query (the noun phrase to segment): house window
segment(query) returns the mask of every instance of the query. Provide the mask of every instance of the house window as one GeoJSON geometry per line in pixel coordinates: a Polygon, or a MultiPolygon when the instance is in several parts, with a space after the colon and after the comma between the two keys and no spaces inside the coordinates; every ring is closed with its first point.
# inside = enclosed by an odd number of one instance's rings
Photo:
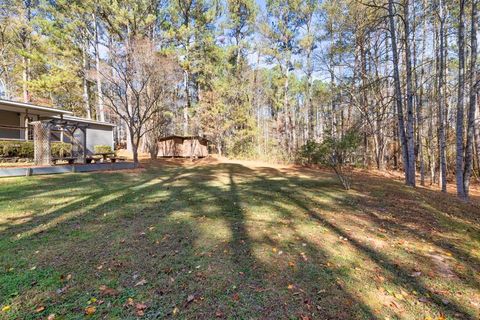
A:
{"type": "Polygon", "coordinates": [[[25,116],[24,121],[25,125],[28,129],[27,131],[28,133],[27,140],[33,140],[33,125],[31,123],[33,120],[33,118],[28,116],[25,116]]]}

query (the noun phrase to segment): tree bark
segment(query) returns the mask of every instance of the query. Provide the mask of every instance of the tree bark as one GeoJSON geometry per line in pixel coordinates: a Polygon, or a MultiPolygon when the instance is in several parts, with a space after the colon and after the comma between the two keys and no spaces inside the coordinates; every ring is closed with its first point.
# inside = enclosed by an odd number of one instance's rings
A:
{"type": "Polygon", "coordinates": [[[394,75],[394,80],[395,100],[397,112],[398,132],[402,153],[402,157],[406,184],[410,185],[411,181],[410,176],[410,172],[408,151],[408,147],[403,110],[403,102],[399,70],[399,61],[398,56],[396,34],[394,5],[393,0],[388,0],[389,25],[390,23],[391,44],[394,75]]]}
{"type": "Polygon", "coordinates": [[[415,145],[414,122],[414,104],[413,106],[414,95],[412,83],[412,64],[411,59],[410,36],[409,0],[404,1],[404,13],[405,35],[405,53],[406,75],[406,85],[407,119],[407,129],[406,133],[407,143],[407,150],[408,164],[407,168],[408,172],[407,179],[407,185],[411,186],[415,186],[416,167],[415,154],[415,145]]]}
{"type": "Polygon", "coordinates": [[[91,112],[90,97],[89,93],[87,77],[88,69],[88,59],[87,50],[88,42],[85,37],[82,52],[82,63],[83,73],[82,77],[83,93],[83,100],[87,119],[91,119],[91,112]]]}
{"type": "Polygon", "coordinates": [[[472,0],[471,7],[471,29],[470,36],[471,46],[470,61],[469,84],[469,106],[467,118],[467,129],[465,151],[465,162],[463,180],[463,189],[465,198],[468,198],[469,194],[470,179],[471,177],[473,165],[473,147],[475,132],[475,119],[477,99],[477,70],[476,72],[477,64],[477,41],[478,21],[477,0],[472,0]]]}
{"type": "Polygon", "coordinates": [[[439,7],[440,13],[439,39],[440,45],[439,50],[440,52],[438,77],[438,99],[439,105],[438,110],[438,114],[439,156],[439,167],[442,192],[446,192],[447,188],[446,169],[447,171],[446,160],[446,150],[445,117],[445,77],[445,48],[444,43],[445,39],[444,34],[445,23],[444,6],[443,0],[440,0],[439,7]]]}
{"type": "Polygon", "coordinates": [[[105,116],[103,99],[102,86],[101,74],[100,67],[100,54],[99,43],[98,26],[96,13],[93,13],[92,15],[94,26],[94,31],[95,53],[95,65],[96,71],[97,93],[97,120],[104,122],[105,120],[105,116]]]}
{"type": "Polygon", "coordinates": [[[464,171],[465,167],[464,154],[464,96],[465,84],[464,80],[465,72],[465,43],[464,45],[465,27],[464,23],[465,17],[465,0],[460,0],[459,22],[458,27],[458,57],[459,61],[458,72],[458,89],[456,123],[456,179],[457,193],[458,197],[464,199],[467,197],[464,186],[464,171]]]}

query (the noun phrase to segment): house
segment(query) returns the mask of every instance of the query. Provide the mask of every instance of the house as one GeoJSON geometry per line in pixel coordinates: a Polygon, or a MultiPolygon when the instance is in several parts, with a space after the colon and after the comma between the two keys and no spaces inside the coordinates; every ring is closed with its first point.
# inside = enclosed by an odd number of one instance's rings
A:
{"type": "Polygon", "coordinates": [[[208,156],[208,143],[209,141],[205,138],[197,136],[182,136],[173,135],[161,138],[160,138],[158,142],[158,157],[191,157],[200,158],[208,156]]]}
{"type": "Polygon", "coordinates": [[[32,104],[0,99],[0,140],[29,141],[33,141],[34,138],[33,129],[35,123],[44,123],[49,126],[50,138],[50,142],[61,142],[72,143],[74,151],[80,152],[83,157],[93,153],[95,145],[106,145],[114,147],[114,124],[96,121],[73,116],[72,112],[55,108],[36,105],[32,104]]]}

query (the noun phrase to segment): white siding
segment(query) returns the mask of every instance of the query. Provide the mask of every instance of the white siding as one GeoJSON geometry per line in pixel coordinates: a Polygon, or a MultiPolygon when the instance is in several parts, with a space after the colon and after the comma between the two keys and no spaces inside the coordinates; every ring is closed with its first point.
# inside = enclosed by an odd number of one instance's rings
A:
{"type": "Polygon", "coordinates": [[[97,145],[108,145],[112,147],[112,151],[114,149],[113,132],[113,127],[109,126],[104,126],[100,125],[90,124],[87,130],[87,135],[86,139],[87,147],[88,154],[91,154],[95,152],[94,147],[97,145]]]}

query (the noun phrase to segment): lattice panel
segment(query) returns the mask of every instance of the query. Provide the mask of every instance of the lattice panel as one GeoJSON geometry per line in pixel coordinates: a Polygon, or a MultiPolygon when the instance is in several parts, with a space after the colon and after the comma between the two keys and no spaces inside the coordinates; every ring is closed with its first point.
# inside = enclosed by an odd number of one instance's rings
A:
{"type": "Polygon", "coordinates": [[[36,165],[51,165],[51,144],[50,140],[51,132],[51,124],[47,122],[36,121],[31,123],[33,128],[34,152],[34,160],[36,165]]]}

